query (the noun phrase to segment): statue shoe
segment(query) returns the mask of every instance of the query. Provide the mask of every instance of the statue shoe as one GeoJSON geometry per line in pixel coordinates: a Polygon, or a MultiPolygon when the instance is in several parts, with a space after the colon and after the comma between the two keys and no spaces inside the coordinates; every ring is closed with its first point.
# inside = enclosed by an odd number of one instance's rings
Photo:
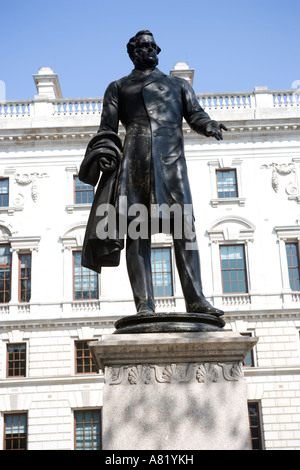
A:
{"type": "Polygon", "coordinates": [[[224,311],[218,309],[213,306],[203,297],[199,302],[189,305],[187,309],[187,312],[192,313],[201,313],[213,315],[218,317],[224,315],[224,311]]]}

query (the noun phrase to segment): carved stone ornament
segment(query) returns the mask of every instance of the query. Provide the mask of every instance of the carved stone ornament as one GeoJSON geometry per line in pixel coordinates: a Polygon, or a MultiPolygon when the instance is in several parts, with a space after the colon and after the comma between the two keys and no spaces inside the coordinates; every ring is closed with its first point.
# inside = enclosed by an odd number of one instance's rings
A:
{"type": "Polygon", "coordinates": [[[151,378],[151,372],[149,367],[144,365],[138,365],[129,369],[128,378],[130,384],[147,384],[150,382],[151,378]]]}
{"type": "Polygon", "coordinates": [[[201,384],[212,382],[229,381],[239,381],[243,379],[243,373],[241,363],[203,363],[199,364],[195,363],[183,364],[184,363],[176,364],[173,363],[165,365],[138,365],[115,367],[107,367],[105,370],[105,383],[108,385],[146,385],[150,383],[161,383],[172,384],[194,382],[201,384]]]}
{"type": "Polygon", "coordinates": [[[37,200],[39,190],[39,186],[37,185],[36,180],[38,178],[43,178],[48,177],[50,176],[46,173],[38,173],[34,172],[36,173],[26,174],[28,173],[20,174],[16,174],[15,176],[15,180],[18,184],[23,185],[25,185],[32,184],[31,191],[31,195],[34,202],[38,201],[37,200]]]}
{"type": "Polygon", "coordinates": [[[11,235],[10,231],[5,227],[1,225],[0,226],[0,239],[1,243],[2,241],[4,242],[8,241],[8,240],[11,235]]]}
{"type": "Polygon", "coordinates": [[[217,382],[219,378],[219,373],[218,366],[215,365],[210,363],[205,363],[207,364],[202,364],[198,367],[196,375],[196,378],[199,383],[210,382],[217,382]]]}
{"type": "Polygon", "coordinates": [[[123,379],[124,375],[125,369],[124,367],[118,368],[109,367],[105,369],[105,382],[109,385],[117,385],[121,383],[123,379]]]}
{"type": "Polygon", "coordinates": [[[192,377],[191,375],[194,365],[192,364],[184,365],[186,364],[169,364],[162,369],[158,366],[150,366],[154,369],[156,381],[160,383],[173,383],[186,382],[190,381],[192,377]]]}
{"type": "MultiPolygon", "coordinates": [[[[273,190],[277,193],[279,189],[279,175],[284,176],[288,175],[293,173],[295,176],[296,172],[295,163],[291,163],[283,164],[271,163],[273,164],[263,165],[260,167],[263,169],[272,169],[272,186],[273,190]]],[[[294,176],[293,180],[288,183],[285,189],[288,195],[293,195],[298,194],[299,190],[298,185],[297,187],[296,177],[294,176]]]]}

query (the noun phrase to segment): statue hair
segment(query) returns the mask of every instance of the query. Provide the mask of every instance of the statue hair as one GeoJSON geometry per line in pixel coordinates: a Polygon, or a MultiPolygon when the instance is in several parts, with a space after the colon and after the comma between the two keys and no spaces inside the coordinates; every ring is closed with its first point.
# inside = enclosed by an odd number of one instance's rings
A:
{"type": "MultiPolygon", "coordinates": [[[[134,51],[136,46],[137,40],[138,37],[142,35],[148,35],[152,37],[154,41],[154,37],[152,33],[148,30],[141,30],[134,36],[130,39],[127,45],[127,51],[129,55],[130,58],[132,59],[134,51]]],[[[159,54],[161,50],[159,46],[157,45],[156,46],[158,55],[159,54]]]]}

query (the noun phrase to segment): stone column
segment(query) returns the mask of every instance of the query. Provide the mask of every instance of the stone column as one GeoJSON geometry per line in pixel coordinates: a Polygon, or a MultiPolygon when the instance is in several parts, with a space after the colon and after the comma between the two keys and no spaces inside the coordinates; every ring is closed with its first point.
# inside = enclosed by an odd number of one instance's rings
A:
{"type": "Polygon", "coordinates": [[[97,342],[90,343],[90,347],[98,368],[102,370],[105,376],[103,410],[103,450],[191,450],[244,450],[251,449],[246,390],[241,364],[245,356],[257,342],[256,338],[245,337],[231,332],[198,332],[194,333],[158,333],[107,335],[97,342]]]}

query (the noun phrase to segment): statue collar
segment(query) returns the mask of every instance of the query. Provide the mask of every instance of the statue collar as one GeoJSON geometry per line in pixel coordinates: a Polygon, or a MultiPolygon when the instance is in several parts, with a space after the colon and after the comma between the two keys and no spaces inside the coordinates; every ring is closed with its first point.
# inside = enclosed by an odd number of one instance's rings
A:
{"type": "Polygon", "coordinates": [[[135,69],[134,69],[128,77],[130,79],[134,81],[142,81],[146,84],[156,81],[166,76],[166,75],[159,70],[160,69],[155,68],[150,74],[146,72],[146,73],[142,71],[135,69]]]}

